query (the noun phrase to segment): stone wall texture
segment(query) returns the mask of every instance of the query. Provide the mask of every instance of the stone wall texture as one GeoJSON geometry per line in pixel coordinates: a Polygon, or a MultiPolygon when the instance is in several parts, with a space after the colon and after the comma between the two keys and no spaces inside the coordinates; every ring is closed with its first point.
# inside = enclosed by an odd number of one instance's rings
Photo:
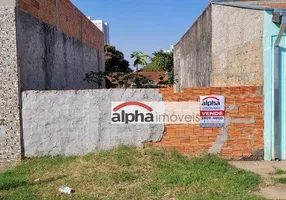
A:
{"type": "Polygon", "coordinates": [[[17,29],[17,44],[19,60],[19,66],[21,70],[21,90],[55,90],[78,89],[90,89],[100,87],[96,84],[87,83],[84,79],[86,74],[93,70],[96,72],[105,70],[104,53],[86,44],[75,38],[70,36],[61,30],[41,20],[26,12],[19,10],[18,12],[17,29]]]}
{"type": "Polygon", "coordinates": [[[89,90],[67,91],[24,91],[22,100],[23,104],[22,114],[23,126],[23,133],[25,156],[30,157],[38,156],[73,155],[79,155],[109,149],[121,144],[140,146],[145,142],[154,141],[158,141],[163,137],[164,125],[151,125],[147,124],[127,125],[111,125],[111,101],[162,101],[162,95],[156,90],[146,90],[142,89],[132,90],[115,89],[113,90],[89,90]]]}
{"type": "Polygon", "coordinates": [[[263,85],[263,34],[264,12],[260,10],[247,9],[237,8],[228,6],[212,5],[212,61],[211,86],[217,87],[234,86],[256,85],[259,86],[263,85]]]}
{"type": "Polygon", "coordinates": [[[16,161],[20,159],[21,155],[20,123],[19,95],[18,78],[17,60],[16,39],[16,27],[15,6],[0,6],[0,125],[5,131],[4,137],[0,137],[0,165],[9,165],[16,161]]]}
{"type": "Polygon", "coordinates": [[[246,159],[263,159],[264,140],[263,139],[264,124],[263,111],[263,100],[262,87],[252,86],[243,86],[241,87],[227,87],[205,88],[186,88],[180,93],[174,93],[172,89],[161,89],[160,91],[163,95],[163,101],[170,101],[184,102],[188,101],[199,102],[200,96],[213,95],[223,95],[226,99],[226,107],[225,126],[222,128],[201,128],[199,124],[183,125],[166,125],[163,139],[159,142],[152,144],[168,149],[172,148],[184,154],[195,154],[201,152],[205,152],[214,154],[224,158],[237,160],[246,159]]]}
{"type": "Polygon", "coordinates": [[[186,87],[206,87],[210,86],[211,67],[212,63],[211,55],[212,45],[212,7],[210,4],[198,19],[175,46],[174,53],[174,57],[175,79],[179,81],[176,85],[176,91],[186,87]]]}

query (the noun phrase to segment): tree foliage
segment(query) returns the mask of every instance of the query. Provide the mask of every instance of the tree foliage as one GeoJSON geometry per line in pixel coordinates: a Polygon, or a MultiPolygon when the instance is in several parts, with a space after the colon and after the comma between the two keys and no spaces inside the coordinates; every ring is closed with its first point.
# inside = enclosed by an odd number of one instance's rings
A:
{"type": "Polygon", "coordinates": [[[124,59],[124,54],[120,51],[115,48],[117,47],[107,45],[106,44],[104,49],[105,51],[105,69],[107,73],[116,72],[129,72],[133,71],[129,68],[129,63],[128,61],[124,59]]]}
{"type": "Polygon", "coordinates": [[[119,72],[115,73],[99,72],[95,72],[91,71],[90,73],[87,73],[84,80],[88,82],[89,83],[95,83],[99,85],[101,87],[106,78],[111,78],[112,83],[113,82],[116,82],[120,88],[127,88],[131,86],[137,88],[150,88],[152,85],[152,80],[144,76],[140,75],[136,76],[134,72],[119,72]],[[130,84],[133,83],[133,85],[130,84]]]}
{"type": "Polygon", "coordinates": [[[138,72],[138,69],[139,65],[144,66],[148,64],[147,61],[149,59],[151,59],[151,57],[141,52],[138,52],[136,51],[131,54],[131,58],[132,58],[136,59],[134,61],[134,65],[136,68],[136,72],[138,72]]]}
{"type": "Polygon", "coordinates": [[[144,67],[143,67],[142,71],[145,72],[152,72],[165,71],[159,67],[154,65],[151,63],[149,64],[144,67]]]}
{"type": "MultiPolygon", "coordinates": [[[[91,72],[86,74],[84,81],[97,83],[100,86],[102,86],[102,82],[107,78],[112,78],[112,81],[116,81],[120,87],[130,87],[130,82],[134,83],[136,88],[147,87],[149,85],[151,86],[149,79],[138,74],[139,71],[150,72],[161,71],[165,71],[168,77],[168,83],[173,85],[174,81],[173,52],[165,52],[162,50],[153,53],[153,58],[141,52],[136,51],[131,54],[131,56],[134,60],[134,65],[136,68],[136,73],[132,73],[132,71],[129,67],[129,62],[124,59],[124,54],[116,49],[114,46],[105,45],[106,68],[106,72],[91,72]],[[139,70],[139,66],[146,66],[139,70]],[[148,64],[147,60],[151,60],[152,62],[148,64]]],[[[163,76],[161,82],[164,78],[163,76]]]]}
{"type": "Polygon", "coordinates": [[[151,60],[152,62],[148,65],[143,68],[143,71],[146,72],[160,71],[164,71],[167,73],[168,77],[168,82],[169,84],[173,84],[175,82],[174,77],[174,75],[173,52],[164,52],[163,50],[159,50],[161,51],[154,52],[151,60]]]}
{"type": "Polygon", "coordinates": [[[165,52],[162,50],[156,52],[155,53],[154,51],[152,61],[152,65],[156,66],[163,71],[170,72],[174,68],[173,65],[173,52],[165,52]]]}

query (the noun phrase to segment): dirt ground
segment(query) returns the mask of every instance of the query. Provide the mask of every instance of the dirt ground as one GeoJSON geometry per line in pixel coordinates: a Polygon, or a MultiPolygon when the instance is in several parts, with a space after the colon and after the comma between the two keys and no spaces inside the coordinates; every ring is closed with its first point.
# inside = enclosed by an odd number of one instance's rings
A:
{"type": "Polygon", "coordinates": [[[229,163],[235,166],[235,167],[244,169],[248,171],[254,172],[260,175],[264,178],[264,182],[261,186],[261,188],[254,194],[265,197],[267,199],[286,199],[286,184],[276,183],[275,184],[273,180],[279,178],[286,178],[286,174],[283,173],[279,174],[275,174],[276,170],[278,169],[286,171],[286,161],[274,161],[270,162],[264,161],[233,161],[229,163]]]}

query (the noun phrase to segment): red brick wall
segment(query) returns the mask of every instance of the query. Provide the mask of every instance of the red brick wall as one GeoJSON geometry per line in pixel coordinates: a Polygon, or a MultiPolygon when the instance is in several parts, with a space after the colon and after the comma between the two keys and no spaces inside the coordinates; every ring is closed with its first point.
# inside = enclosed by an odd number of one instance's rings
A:
{"type": "Polygon", "coordinates": [[[87,44],[97,49],[97,50],[104,51],[104,35],[85,15],[68,0],[19,0],[18,5],[19,8],[27,12],[49,24],[54,26],[60,29],[64,32],[73,37],[78,39],[87,44]]]}
{"type": "MultiPolygon", "coordinates": [[[[181,93],[174,93],[172,88],[162,89],[160,91],[163,95],[164,101],[199,101],[200,96],[209,95],[224,95],[226,98],[226,118],[231,119],[230,125],[226,126],[225,129],[228,138],[223,144],[219,153],[218,156],[225,158],[238,160],[243,158],[258,157],[262,157],[263,147],[264,147],[263,134],[264,127],[263,114],[263,99],[262,88],[254,86],[255,87],[245,87],[199,88],[187,88],[181,93]]],[[[162,141],[154,144],[167,148],[174,148],[182,153],[193,154],[204,151],[208,152],[216,142],[223,129],[221,128],[201,128],[199,124],[192,125],[166,125],[164,135],[162,141]]]]}

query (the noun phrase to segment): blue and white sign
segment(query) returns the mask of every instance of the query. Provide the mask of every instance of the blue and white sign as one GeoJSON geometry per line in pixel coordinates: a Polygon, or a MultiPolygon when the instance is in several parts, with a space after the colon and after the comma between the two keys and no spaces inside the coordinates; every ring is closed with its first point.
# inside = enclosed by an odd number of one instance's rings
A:
{"type": "Polygon", "coordinates": [[[201,121],[200,123],[201,127],[208,128],[215,128],[224,127],[225,115],[225,97],[223,96],[217,96],[212,95],[208,96],[201,96],[200,99],[200,111],[201,121]]]}

